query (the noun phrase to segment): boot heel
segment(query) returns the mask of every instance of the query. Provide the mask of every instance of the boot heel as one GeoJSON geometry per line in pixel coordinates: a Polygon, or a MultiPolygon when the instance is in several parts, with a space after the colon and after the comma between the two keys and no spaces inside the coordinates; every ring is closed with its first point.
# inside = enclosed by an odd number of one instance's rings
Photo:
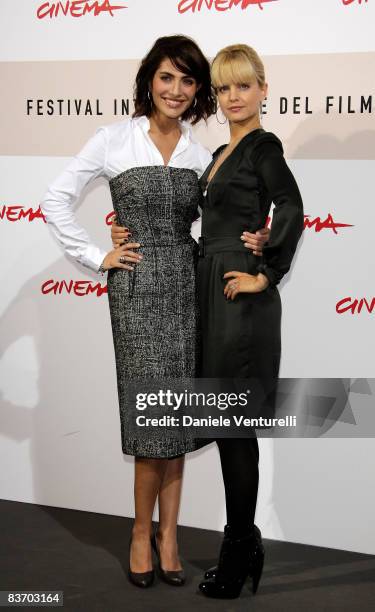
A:
{"type": "Polygon", "coordinates": [[[255,595],[258,589],[259,584],[263,569],[264,561],[264,554],[257,562],[254,567],[253,571],[250,575],[252,579],[252,591],[254,595],[255,595]]]}

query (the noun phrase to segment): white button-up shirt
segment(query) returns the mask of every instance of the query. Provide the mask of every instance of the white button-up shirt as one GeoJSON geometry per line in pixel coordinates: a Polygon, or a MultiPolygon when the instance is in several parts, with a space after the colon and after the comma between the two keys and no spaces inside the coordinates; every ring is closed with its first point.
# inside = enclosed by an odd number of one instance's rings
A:
{"type": "MultiPolygon", "coordinates": [[[[132,167],[164,165],[162,155],[149,136],[150,123],[147,117],[142,117],[130,119],[99,128],[94,136],[88,141],[79,154],[74,157],[62,173],[50,186],[41,204],[42,211],[53,234],[69,255],[88,268],[97,271],[107,252],[92,243],[85,229],[77,223],[73,210],[73,207],[85,186],[97,177],[103,177],[108,180],[132,167]]],[[[194,140],[190,123],[180,122],[181,136],[167,166],[192,169],[200,176],[212,159],[210,152],[194,140]]]]}

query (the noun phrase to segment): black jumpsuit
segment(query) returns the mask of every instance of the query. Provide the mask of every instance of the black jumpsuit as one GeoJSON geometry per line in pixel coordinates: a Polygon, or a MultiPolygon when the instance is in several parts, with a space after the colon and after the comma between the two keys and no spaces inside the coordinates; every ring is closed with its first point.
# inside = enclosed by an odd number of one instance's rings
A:
{"type": "MultiPolygon", "coordinates": [[[[245,136],[218,169],[208,185],[207,180],[212,167],[223,147],[218,149],[201,179],[204,194],[202,220],[202,234],[198,267],[198,290],[202,329],[202,378],[256,378],[269,390],[278,376],[281,346],[280,341],[281,303],[276,285],[289,269],[303,228],[303,206],[298,186],[284,159],[281,141],[273,134],[257,128],[245,136]],[[263,292],[251,294],[238,294],[234,301],[226,299],[223,291],[227,281],[223,276],[228,271],[240,271],[252,274],[261,272],[267,276],[270,284],[263,292]],[[243,231],[255,232],[266,225],[272,201],[275,205],[269,241],[265,246],[261,258],[245,248],[240,236],[243,231]]],[[[240,439],[222,439],[218,440],[226,493],[228,524],[242,528],[252,523],[255,511],[258,482],[258,447],[256,438],[240,439]]]]}

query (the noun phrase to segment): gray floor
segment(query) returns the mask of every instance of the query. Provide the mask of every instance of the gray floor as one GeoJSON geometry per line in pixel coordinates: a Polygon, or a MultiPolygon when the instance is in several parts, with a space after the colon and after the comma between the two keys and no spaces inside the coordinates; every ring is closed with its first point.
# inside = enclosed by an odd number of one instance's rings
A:
{"type": "Polygon", "coordinates": [[[215,563],[222,536],[217,532],[181,527],[179,533],[180,550],[188,578],[186,587],[174,588],[157,581],[152,588],[145,590],[138,589],[129,584],[126,577],[128,561],[128,542],[132,521],[125,518],[0,500],[0,590],[62,590],[64,594],[64,610],[92,612],[210,612],[275,611],[280,612],[371,611],[375,610],[375,557],[366,555],[302,545],[265,540],[266,562],[261,584],[255,598],[246,585],[239,600],[226,601],[208,600],[197,592],[197,586],[204,569],[215,563]]]}

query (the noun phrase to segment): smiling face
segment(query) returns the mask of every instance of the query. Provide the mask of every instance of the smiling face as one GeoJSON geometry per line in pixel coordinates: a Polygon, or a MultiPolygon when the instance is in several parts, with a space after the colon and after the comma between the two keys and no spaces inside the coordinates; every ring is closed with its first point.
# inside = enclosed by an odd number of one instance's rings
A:
{"type": "Polygon", "coordinates": [[[197,82],[193,77],[183,73],[176,68],[170,60],[166,58],[160,64],[154,75],[150,87],[154,108],[157,112],[171,119],[177,119],[182,116],[187,109],[194,103],[195,96],[198,89],[197,82]]]}
{"type": "Polygon", "coordinates": [[[237,83],[232,82],[223,84],[216,88],[219,104],[221,109],[226,118],[231,122],[244,122],[258,118],[260,106],[264,99],[267,93],[267,85],[260,86],[254,76],[250,81],[237,83]]]}

